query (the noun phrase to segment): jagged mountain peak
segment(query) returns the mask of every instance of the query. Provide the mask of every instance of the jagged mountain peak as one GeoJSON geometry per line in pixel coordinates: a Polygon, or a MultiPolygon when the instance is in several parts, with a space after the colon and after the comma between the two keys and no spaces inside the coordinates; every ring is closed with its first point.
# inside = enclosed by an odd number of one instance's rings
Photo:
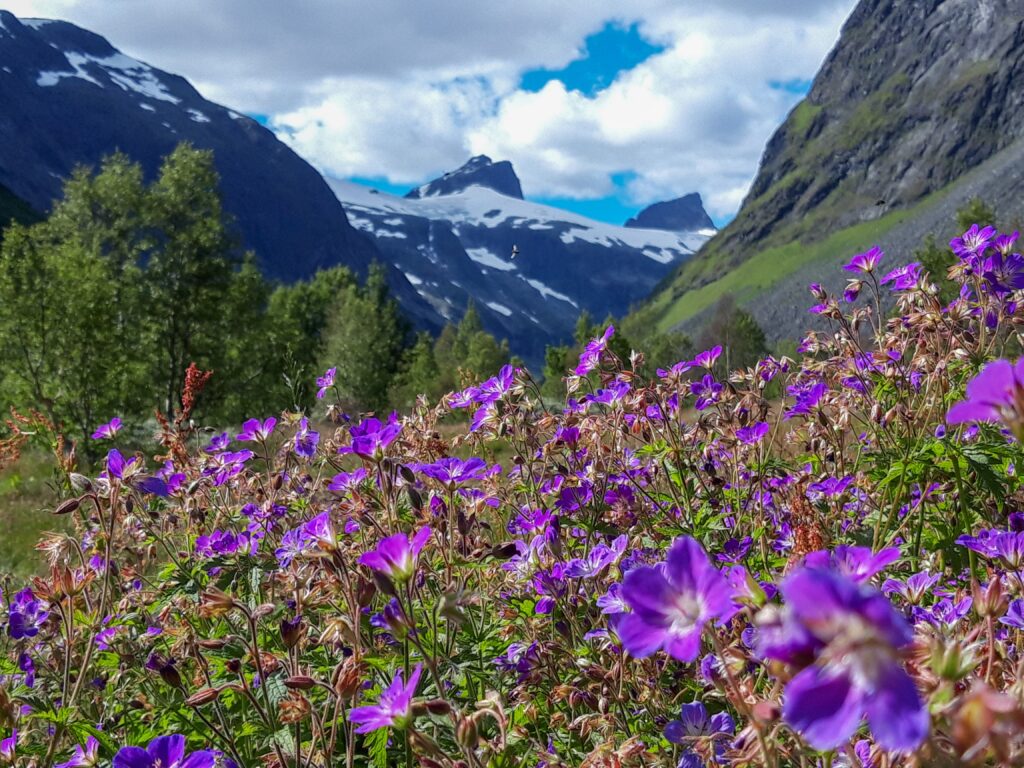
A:
{"type": "Polygon", "coordinates": [[[456,170],[448,172],[438,178],[407,193],[406,198],[415,199],[456,194],[474,186],[487,188],[509,197],[523,199],[521,184],[510,162],[506,160],[495,162],[487,155],[478,155],[471,158],[456,170]]]}
{"type": "Polygon", "coordinates": [[[643,209],[634,217],[625,222],[624,227],[654,229],[678,232],[715,231],[715,225],[704,208],[701,195],[695,192],[674,199],[655,203],[643,209]]]}

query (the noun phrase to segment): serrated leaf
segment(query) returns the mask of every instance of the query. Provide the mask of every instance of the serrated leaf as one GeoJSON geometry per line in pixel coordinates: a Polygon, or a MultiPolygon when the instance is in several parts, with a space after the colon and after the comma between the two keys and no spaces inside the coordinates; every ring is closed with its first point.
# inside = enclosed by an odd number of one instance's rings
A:
{"type": "Polygon", "coordinates": [[[364,736],[364,742],[372,764],[376,768],[388,768],[389,764],[388,755],[388,742],[390,729],[386,728],[381,728],[370,732],[364,736]]]}

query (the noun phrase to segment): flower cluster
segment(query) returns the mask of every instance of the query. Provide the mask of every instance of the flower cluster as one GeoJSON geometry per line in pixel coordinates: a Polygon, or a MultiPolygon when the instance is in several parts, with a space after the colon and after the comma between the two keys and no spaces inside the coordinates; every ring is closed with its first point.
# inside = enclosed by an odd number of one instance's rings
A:
{"type": "MultiPolygon", "coordinates": [[[[160,447],[133,443],[116,417],[95,430],[106,457],[69,475],[57,511],[65,525],[39,542],[49,570],[26,583],[5,580],[2,601],[6,641],[0,702],[5,724],[0,760],[34,765],[187,768],[267,766],[680,766],[897,768],[1024,765],[1024,485],[1024,362],[1020,362],[1024,268],[1013,236],[976,226],[952,242],[954,267],[940,277],[872,248],[849,259],[841,296],[813,285],[815,331],[803,338],[797,359],[769,356],[745,370],[727,370],[728,340],[652,372],[610,326],[583,349],[563,404],[542,399],[532,379],[514,366],[405,415],[344,414],[341,403],[324,402],[313,414],[275,413],[203,433],[187,419],[168,426],[160,447]],[[932,283],[947,277],[957,284],[951,302],[932,283]]],[[[318,399],[338,394],[333,367],[316,380],[318,399]]]]}

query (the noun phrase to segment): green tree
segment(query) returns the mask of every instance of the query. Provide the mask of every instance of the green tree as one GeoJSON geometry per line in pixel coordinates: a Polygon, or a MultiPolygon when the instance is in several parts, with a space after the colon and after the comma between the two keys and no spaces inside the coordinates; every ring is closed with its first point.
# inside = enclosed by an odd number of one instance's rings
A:
{"type": "Polygon", "coordinates": [[[400,367],[408,328],[398,309],[396,301],[389,296],[383,268],[373,264],[364,287],[348,287],[340,296],[327,327],[322,367],[337,366],[337,384],[344,395],[351,400],[354,406],[370,410],[381,410],[387,406],[389,388],[400,367]]]}
{"type": "Polygon", "coordinates": [[[719,375],[724,375],[733,370],[753,365],[768,353],[765,334],[751,314],[737,305],[732,294],[725,294],[716,305],[711,320],[701,336],[699,345],[702,349],[717,345],[723,346],[723,353],[717,365],[719,375]]]}
{"type": "Polygon", "coordinates": [[[429,401],[434,401],[444,393],[438,364],[435,355],[435,341],[428,332],[420,332],[417,336],[414,345],[407,350],[402,369],[395,378],[389,394],[390,403],[396,407],[407,408],[413,405],[420,394],[426,395],[429,401]]]}

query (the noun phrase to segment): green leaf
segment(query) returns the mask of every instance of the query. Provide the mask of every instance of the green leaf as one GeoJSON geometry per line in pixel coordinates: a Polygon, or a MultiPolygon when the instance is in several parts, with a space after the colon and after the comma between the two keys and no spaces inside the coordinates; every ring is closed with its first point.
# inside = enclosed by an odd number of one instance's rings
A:
{"type": "Polygon", "coordinates": [[[389,764],[388,757],[388,740],[390,728],[381,728],[370,732],[364,736],[364,742],[372,764],[376,768],[388,768],[389,764]]]}

